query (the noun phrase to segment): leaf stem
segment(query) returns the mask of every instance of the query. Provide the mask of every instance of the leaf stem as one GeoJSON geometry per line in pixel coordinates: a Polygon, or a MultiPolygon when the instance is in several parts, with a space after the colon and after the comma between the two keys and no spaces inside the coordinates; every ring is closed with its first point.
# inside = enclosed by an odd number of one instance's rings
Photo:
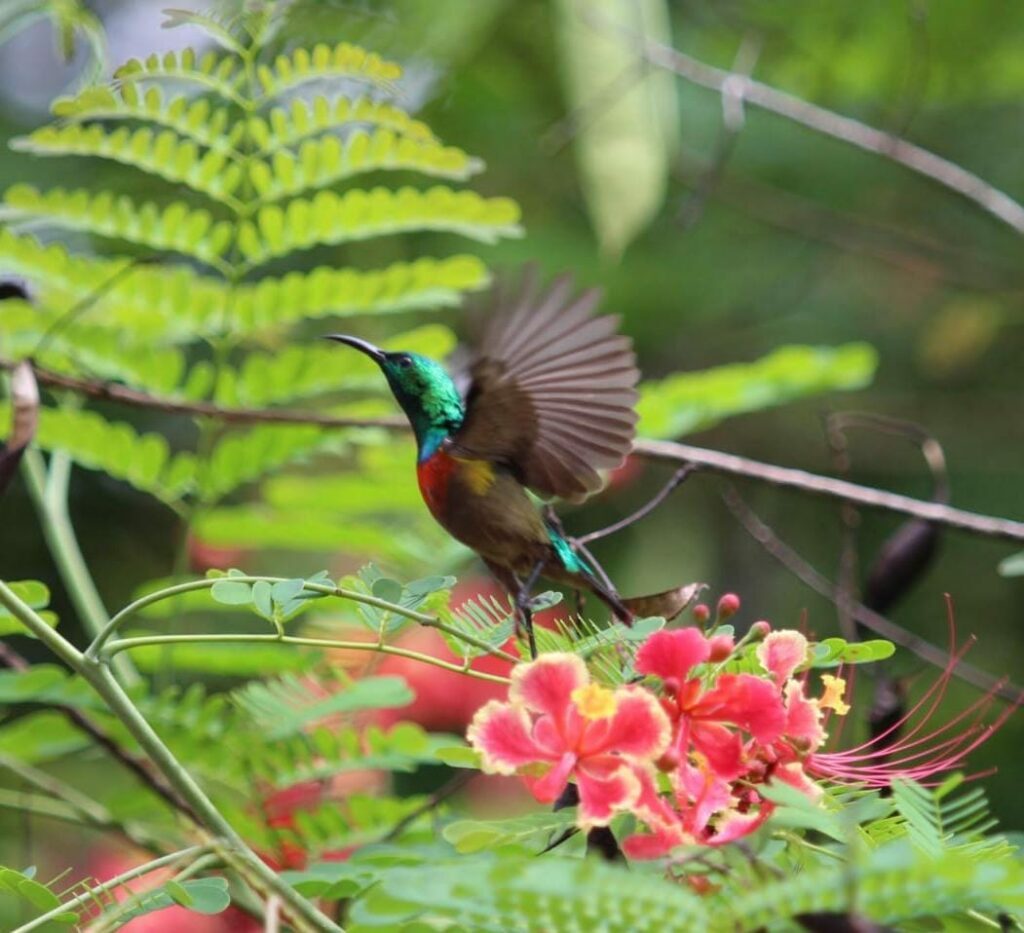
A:
{"type": "Polygon", "coordinates": [[[107,666],[87,657],[54,630],[4,583],[0,580],[0,602],[34,635],[61,660],[83,677],[103,700],[113,715],[117,717],[169,783],[190,806],[206,829],[224,842],[224,856],[267,889],[278,894],[300,927],[326,933],[339,933],[342,929],[278,876],[245,842],[214,805],[192,776],[182,765],[134,705],[128,695],[107,666]]]}
{"type": "MultiPolygon", "coordinates": [[[[514,664],[522,660],[507,652],[490,645],[485,641],[451,626],[434,617],[367,594],[329,584],[321,584],[305,581],[304,590],[322,595],[346,599],[388,611],[455,637],[490,654],[514,664]]],[[[228,577],[207,578],[185,582],[146,595],[129,604],[114,615],[98,634],[84,653],[91,659],[98,658],[105,643],[125,621],[149,605],[189,592],[212,588],[217,582],[226,581],[248,584],[260,582],[276,583],[283,582],[288,578],[268,576],[232,576],[228,577]]],[[[269,640],[282,641],[280,637],[276,635],[269,640]]]]}
{"type": "MultiPolygon", "coordinates": [[[[40,452],[31,448],[25,454],[22,464],[26,485],[39,517],[46,542],[71,601],[87,632],[95,636],[108,624],[109,616],[82,555],[67,507],[67,496],[71,465],[70,459],[63,453],[52,453],[49,471],[45,467],[40,452]]],[[[125,658],[115,665],[115,673],[125,685],[132,686],[142,681],[130,659],[125,658]]]]}
{"type": "Polygon", "coordinates": [[[79,907],[94,901],[99,894],[114,890],[122,885],[159,869],[206,853],[210,847],[203,845],[196,845],[161,857],[126,871],[102,883],[92,887],[74,898],[16,928],[12,933],[29,933],[44,926],[51,920],[79,907]]]}
{"type": "Polygon", "coordinates": [[[470,668],[423,653],[390,645],[352,640],[342,640],[270,634],[219,633],[209,634],[154,635],[116,639],[108,644],[103,652],[103,657],[113,656],[123,651],[146,646],[192,643],[273,643],[344,650],[368,651],[397,656],[410,659],[481,680],[506,685],[511,682],[509,678],[470,668]]]}

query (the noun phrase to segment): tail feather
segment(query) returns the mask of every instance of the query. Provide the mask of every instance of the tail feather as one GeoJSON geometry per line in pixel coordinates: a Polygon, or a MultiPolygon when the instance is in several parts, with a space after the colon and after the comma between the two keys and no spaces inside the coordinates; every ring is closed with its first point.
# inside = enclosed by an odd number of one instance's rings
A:
{"type": "Polygon", "coordinates": [[[634,619],[658,616],[670,621],[678,617],[696,597],[704,585],[696,583],[673,588],[659,593],[627,598],[623,598],[616,592],[608,588],[602,581],[588,574],[585,579],[592,592],[608,606],[616,617],[627,625],[631,625],[634,619]]]}

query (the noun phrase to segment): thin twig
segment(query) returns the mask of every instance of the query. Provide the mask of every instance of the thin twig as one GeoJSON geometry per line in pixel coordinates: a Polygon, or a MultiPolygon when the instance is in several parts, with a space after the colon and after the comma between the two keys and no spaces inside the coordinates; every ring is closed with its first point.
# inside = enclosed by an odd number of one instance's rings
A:
{"type": "MultiPolygon", "coordinates": [[[[36,366],[32,367],[40,384],[50,388],[67,389],[80,395],[100,401],[108,401],[167,413],[214,418],[225,423],[284,423],[332,427],[376,427],[394,430],[407,428],[407,422],[401,418],[347,418],[326,413],[280,409],[225,408],[209,402],[197,401],[191,402],[154,396],[117,383],[73,377],[36,366]]],[[[17,364],[13,361],[0,358],[0,369],[11,369],[17,364]]]]}
{"type": "MultiPolygon", "coordinates": [[[[637,440],[632,453],[645,459],[674,461],[715,472],[745,477],[810,493],[853,502],[866,507],[882,509],[910,515],[980,535],[1024,542],[1024,522],[982,515],[795,469],[765,463],[736,455],[671,441],[637,440]]],[[[118,385],[64,376],[35,368],[40,383],[71,389],[91,397],[164,412],[201,416],[236,423],[284,423],[314,425],[330,428],[379,428],[405,432],[410,427],[404,418],[353,418],[308,411],[287,409],[241,409],[223,408],[212,403],[188,402],[159,398],[118,385]]],[[[0,358],[0,368],[11,368],[15,363],[0,358]]]]}
{"type": "Polygon", "coordinates": [[[813,494],[851,502],[864,507],[886,510],[909,515],[961,530],[986,536],[1024,542],[1024,522],[982,515],[934,502],[926,501],[796,469],[769,464],[727,453],[670,441],[638,440],[634,446],[634,453],[645,458],[692,464],[712,472],[744,477],[813,494]]]}
{"type": "Polygon", "coordinates": [[[654,497],[630,515],[606,527],[572,539],[573,545],[584,545],[618,532],[642,519],[659,507],[670,494],[683,483],[690,474],[696,470],[696,466],[685,462],[654,497]]]}
{"type": "MultiPolygon", "coordinates": [[[[727,489],[723,495],[726,505],[746,530],[761,546],[807,586],[834,603],[837,598],[836,587],[789,546],[759,517],[733,489],[727,489]]],[[[913,634],[859,603],[855,602],[850,606],[855,620],[885,638],[917,655],[921,659],[943,669],[949,662],[949,652],[913,634]]],[[[953,675],[981,690],[992,691],[994,695],[1010,703],[1024,703],[1024,690],[1015,684],[999,680],[961,659],[953,668],[953,675]]]]}
{"type": "Polygon", "coordinates": [[[413,823],[422,816],[434,810],[444,802],[464,788],[478,773],[473,770],[465,770],[457,773],[423,801],[420,805],[409,812],[398,821],[379,839],[377,843],[384,843],[392,841],[398,837],[413,823]]]}
{"type": "Polygon", "coordinates": [[[971,201],[1018,233],[1024,233],[1024,206],[988,182],[957,164],[905,139],[809,102],[751,78],[742,78],[726,70],[709,65],[676,49],[639,34],[589,10],[586,17],[594,27],[604,31],[612,31],[634,44],[648,61],[672,72],[690,82],[721,93],[731,82],[743,81],[742,96],[744,101],[816,131],[887,159],[931,180],[971,201]]]}

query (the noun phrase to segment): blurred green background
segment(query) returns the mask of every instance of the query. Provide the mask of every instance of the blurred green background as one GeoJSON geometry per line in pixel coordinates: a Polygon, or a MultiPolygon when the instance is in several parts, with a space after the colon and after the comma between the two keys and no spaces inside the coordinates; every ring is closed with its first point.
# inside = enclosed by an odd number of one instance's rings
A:
{"type": "MultiPolygon", "coordinates": [[[[856,407],[925,425],[945,446],[956,506],[1023,519],[1024,275],[1020,237],[965,200],[888,161],[748,106],[739,132],[725,132],[721,97],[677,79],[667,85],[678,119],[678,149],[669,155],[667,186],[655,217],[618,256],[598,239],[587,206],[596,195],[576,156],[577,131],[596,115],[574,111],[571,43],[580,39],[564,25],[573,4],[536,0],[402,2],[298,4],[289,28],[295,41],[352,39],[407,65],[406,104],[416,105],[441,138],[485,159],[488,169],[474,184],[481,193],[511,195],[522,205],[526,237],[475,250],[496,268],[535,258],[551,273],[571,268],[581,282],[605,288],[607,308],[623,315],[647,378],[758,358],[781,344],[869,341],[880,355],[872,387],[733,419],[688,441],[762,460],[828,473],[832,469],[821,418],[826,411],[856,407]]],[[[705,61],[729,69],[740,51],[757,79],[911,140],[960,164],[1013,195],[1024,197],[1024,8],[998,0],[841,4],[735,2],[670,2],[672,43],[705,61]]],[[[656,515],[595,548],[623,592],[640,593],[695,579],[743,595],[742,622],[766,618],[834,635],[837,612],[787,573],[740,529],[721,502],[722,480],[697,474],[656,515]]],[[[960,533],[946,533],[937,563],[891,617],[909,630],[946,644],[945,592],[954,596],[959,634],[979,636],[969,659],[986,670],[1023,679],[1024,577],[1000,578],[996,568],[1013,546],[960,533]]],[[[87,557],[108,606],[120,606],[145,579],[168,573],[181,542],[172,515],[154,502],[99,474],[77,470],[71,507],[87,557]]],[[[48,25],[38,24],[0,49],[0,135],[5,140],[46,122],[46,105],[78,72],[60,63],[48,25]]],[[[842,526],[835,504],[745,482],[739,490],[780,535],[831,579],[837,574],[842,526]]],[[[57,590],[56,609],[72,620],[22,486],[15,485],[0,513],[0,577],[42,577],[57,590]]],[[[926,498],[930,479],[917,451],[900,439],[860,432],[851,436],[855,481],[926,498]]],[[[162,2],[90,3],[106,24],[113,62],[196,41],[194,31],[160,31],[162,2]]],[[[1018,715],[971,760],[976,769],[1001,768],[987,780],[996,813],[1009,829],[1024,826],[1024,801],[1019,792],[1024,724],[1018,715]]],[[[636,479],[565,515],[570,530],[587,531],[628,513],[668,477],[668,468],[647,464],[636,479]]],[[[61,163],[21,155],[0,146],[0,183],[66,184],[61,163]]],[[[900,521],[892,515],[863,513],[857,544],[865,565],[900,521]]],[[[95,185],[126,170],[97,162],[79,163],[75,185],[95,185]]],[[[119,409],[117,416],[173,432],[188,429],[181,419],[162,423],[119,409]]],[[[903,655],[897,669],[929,682],[936,672],[903,655]]],[[[977,695],[958,683],[948,695],[952,711],[977,695]]],[[[612,97],[629,84],[613,72],[600,76],[612,97]]],[[[627,170],[616,182],[624,206],[633,180],[627,170]]],[[[25,843],[16,821],[5,821],[2,834],[25,843]]],[[[400,317],[382,326],[401,330],[414,321],[400,317]]],[[[429,236],[406,244],[411,255],[429,236]]],[[[423,567],[421,573],[468,569],[423,567]]]]}

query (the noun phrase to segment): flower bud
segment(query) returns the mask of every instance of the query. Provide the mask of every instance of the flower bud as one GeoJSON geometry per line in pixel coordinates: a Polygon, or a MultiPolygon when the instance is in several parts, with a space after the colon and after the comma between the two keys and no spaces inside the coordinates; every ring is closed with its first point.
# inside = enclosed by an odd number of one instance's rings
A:
{"type": "Polygon", "coordinates": [[[741,604],[740,598],[735,594],[731,593],[725,593],[719,600],[717,606],[717,614],[719,621],[724,621],[736,614],[739,611],[741,604]]]}
{"type": "Polygon", "coordinates": [[[771,626],[769,622],[765,620],[758,620],[751,625],[750,632],[751,639],[759,641],[764,639],[771,631],[771,626]]]}
{"type": "Polygon", "coordinates": [[[730,635],[721,634],[713,636],[709,641],[710,649],[709,661],[717,663],[723,661],[731,655],[735,646],[734,638],[730,635]]]}
{"type": "Polygon", "coordinates": [[[710,608],[705,604],[701,603],[693,607],[692,614],[696,622],[700,625],[702,625],[707,622],[710,617],[710,608]]]}

